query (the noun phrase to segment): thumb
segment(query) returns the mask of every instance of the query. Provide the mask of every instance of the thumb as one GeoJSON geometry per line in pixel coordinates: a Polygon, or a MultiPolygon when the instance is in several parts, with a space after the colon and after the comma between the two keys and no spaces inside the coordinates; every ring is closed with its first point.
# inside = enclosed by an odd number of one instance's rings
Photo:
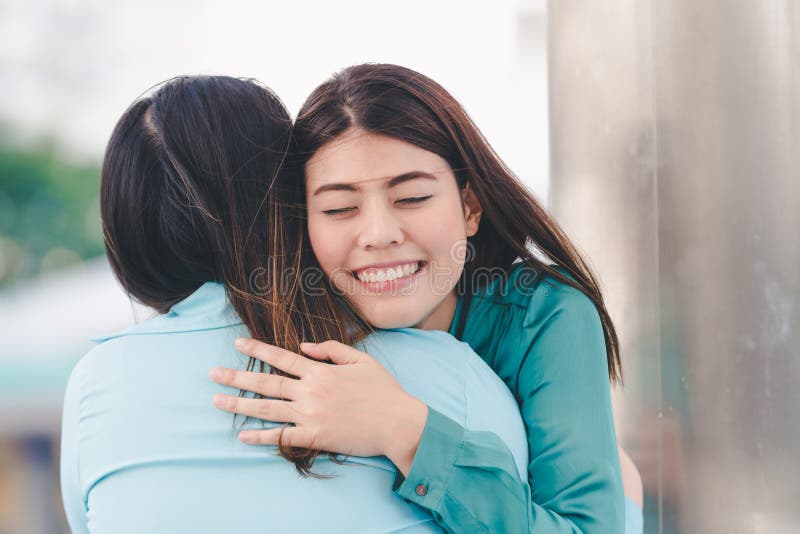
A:
{"type": "Polygon", "coordinates": [[[345,344],[336,341],[330,340],[318,344],[306,342],[300,344],[300,351],[317,360],[327,360],[339,365],[356,363],[361,360],[362,353],[345,344]]]}

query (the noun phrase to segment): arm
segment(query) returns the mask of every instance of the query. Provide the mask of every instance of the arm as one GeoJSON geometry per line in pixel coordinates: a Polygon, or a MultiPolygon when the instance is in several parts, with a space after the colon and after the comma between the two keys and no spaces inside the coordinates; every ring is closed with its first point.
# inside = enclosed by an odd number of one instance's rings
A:
{"type": "Polygon", "coordinates": [[[568,294],[543,317],[540,312],[523,326],[528,333],[520,348],[519,380],[515,393],[520,403],[529,446],[528,482],[520,482],[511,454],[498,437],[487,432],[470,432],[449,419],[436,416],[432,409],[407,478],[398,477],[395,488],[397,494],[428,509],[440,525],[448,531],[564,533],[568,532],[623,533],[624,505],[608,386],[604,339],[599,318],[591,302],[582,295],[568,294]],[[420,496],[415,490],[420,484],[428,486],[427,494],[420,496]]]}
{"type": "Polygon", "coordinates": [[[69,526],[72,532],[78,534],[88,533],[85,504],[83,499],[79,471],[79,433],[80,411],[79,401],[81,376],[82,376],[80,364],[78,364],[71,374],[65,394],[62,421],[60,465],[60,479],[63,504],[69,526]]]}
{"type": "Polygon", "coordinates": [[[398,470],[393,490],[397,495],[426,509],[432,514],[438,525],[448,532],[525,533],[532,531],[532,507],[530,490],[527,482],[521,481],[513,456],[504,442],[494,433],[482,431],[470,431],[429,406],[428,418],[411,467],[406,477],[398,470]]]}
{"type": "Polygon", "coordinates": [[[522,481],[509,449],[495,433],[469,431],[430,408],[417,426],[413,414],[419,412],[412,402],[403,426],[393,423],[401,417],[385,415],[404,411],[408,395],[373,357],[331,340],[303,352],[316,359],[329,359],[338,365],[326,365],[253,340],[240,347],[243,352],[300,378],[296,379],[219,368],[211,375],[217,382],[264,395],[273,399],[246,399],[222,395],[218,408],[262,419],[266,408],[272,421],[296,423],[291,427],[242,432],[239,439],[252,444],[276,444],[282,432],[289,445],[363,456],[386,454],[399,469],[394,492],[430,511],[441,527],[452,532],[535,532],[539,534],[569,532],[622,533],[623,499],[610,403],[604,341],[598,314],[586,296],[559,292],[555,299],[544,294],[542,304],[535,295],[537,306],[514,323],[508,342],[493,367],[511,382],[526,427],[529,455],[526,480],[522,481]],[[284,408],[286,398],[292,399],[295,409],[284,408]]]}

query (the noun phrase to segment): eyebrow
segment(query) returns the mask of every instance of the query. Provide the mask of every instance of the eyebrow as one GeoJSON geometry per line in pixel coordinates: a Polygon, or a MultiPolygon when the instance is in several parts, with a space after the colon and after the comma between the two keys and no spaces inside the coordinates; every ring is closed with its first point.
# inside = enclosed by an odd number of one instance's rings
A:
{"type": "MultiPolygon", "coordinates": [[[[392,178],[387,182],[387,187],[391,188],[408,181],[421,178],[432,180],[437,180],[436,175],[423,171],[411,171],[392,178]]],[[[321,193],[331,191],[347,191],[354,192],[359,189],[355,184],[360,182],[354,183],[336,183],[326,184],[321,186],[315,190],[312,196],[316,196],[321,193]]],[[[362,181],[373,181],[383,179],[383,178],[364,180],[362,181]]]]}

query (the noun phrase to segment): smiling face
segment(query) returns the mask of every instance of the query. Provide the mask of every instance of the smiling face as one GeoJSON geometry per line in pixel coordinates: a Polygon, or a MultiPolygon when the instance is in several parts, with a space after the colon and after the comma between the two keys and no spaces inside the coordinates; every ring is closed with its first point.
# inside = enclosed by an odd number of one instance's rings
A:
{"type": "Polygon", "coordinates": [[[411,327],[447,330],[453,317],[456,301],[454,290],[463,269],[466,239],[477,232],[481,210],[468,188],[460,191],[452,170],[446,161],[437,155],[398,139],[366,132],[358,128],[352,128],[318,150],[306,165],[306,182],[309,236],[317,260],[333,286],[345,296],[368,322],[379,328],[411,327]]]}

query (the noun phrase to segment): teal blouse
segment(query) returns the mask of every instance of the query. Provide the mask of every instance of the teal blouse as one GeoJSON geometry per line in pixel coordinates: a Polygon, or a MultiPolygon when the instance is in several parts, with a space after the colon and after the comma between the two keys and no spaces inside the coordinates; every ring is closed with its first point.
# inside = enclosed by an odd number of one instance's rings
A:
{"type": "Polygon", "coordinates": [[[544,278],[519,264],[504,281],[497,279],[472,299],[467,311],[460,299],[450,332],[455,335],[462,313],[468,314],[460,339],[468,343],[506,383],[518,403],[526,429],[529,453],[526,482],[520,480],[512,457],[496,434],[471,431],[431,408],[417,453],[406,479],[398,472],[393,488],[395,493],[431,512],[437,523],[449,532],[529,533],[569,533],[616,534],[625,531],[625,505],[610,397],[605,343],[599,315],[591,300],[581,292],[551,278],[544,278]],[[420,483],[440,490],[418,495],[414,490],[420,483]]]}

